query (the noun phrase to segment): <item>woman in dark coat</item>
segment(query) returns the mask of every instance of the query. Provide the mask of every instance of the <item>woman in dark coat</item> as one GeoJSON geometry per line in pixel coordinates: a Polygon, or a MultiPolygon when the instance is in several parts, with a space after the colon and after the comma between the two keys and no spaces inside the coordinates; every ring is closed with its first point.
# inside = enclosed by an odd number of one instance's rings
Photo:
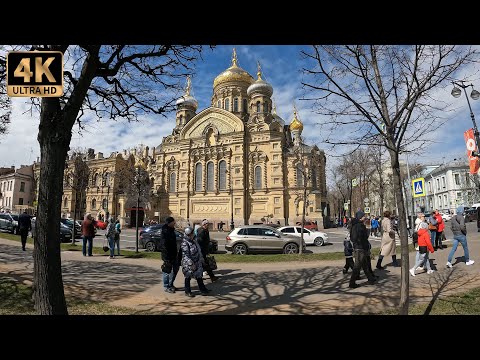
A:
{"type": "Polygon", "coordinates": [[[194,297],[191,291],[190,281],[192,277],[197,280],[198,286],[202,295],[208,294],[211,290],[207,289],[203,282],[202,276],[203,274],[203,257],[199,246],[194,237],[193,228],[187,227],[184,233],[184,237],[181,245],[182,255],[181,265],[185,278],[185,294],[190,297],[194,297]]]}

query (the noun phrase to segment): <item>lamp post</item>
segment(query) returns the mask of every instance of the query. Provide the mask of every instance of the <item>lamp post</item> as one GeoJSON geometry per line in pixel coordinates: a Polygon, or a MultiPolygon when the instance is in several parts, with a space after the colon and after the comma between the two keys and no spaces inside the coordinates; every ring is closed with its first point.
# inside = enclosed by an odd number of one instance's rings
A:
{"type": "MultiPolygon", "coordinates": [[[[472,91],[470,97],[474,100],[478,100],[480,97],[480,92],[474,89],[472,84],[465,85],[465,81],[451,81],[454,86],[452,90],[451,95],[456,98],[460,97],[462,92],[460,89],[461,87],[463,89],[466,97],[470,112],[470,116],[472,120],[473,124],[475,138],[477,149],[480,144],[479,137],[479,133],[469,99],[467,95],[466,88],[472,86],[472,91]]],[[[479,153],[473,150],[472,155],[475,156],[480,157],[479,153]]]]}

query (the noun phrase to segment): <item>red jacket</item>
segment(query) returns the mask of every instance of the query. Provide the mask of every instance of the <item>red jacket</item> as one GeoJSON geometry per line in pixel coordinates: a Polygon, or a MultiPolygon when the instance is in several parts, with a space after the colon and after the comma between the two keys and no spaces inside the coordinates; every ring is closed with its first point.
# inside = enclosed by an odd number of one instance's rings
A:
{"type": "Polygon", "coordinates": [[[435,217],[437,221],[437,232],[443,232],[445,227],[445,225],[443,221],[443,219],[440,214],[435,215],[435,217]]]}
{"type": "Polygon", "coordinates": [[[427,246],[428,250],[432,253],[434,252],[434,249],[431,242],[430,235],[428,229],[424,229],[422,228],[418,230],[418,246],[427,246]]]}

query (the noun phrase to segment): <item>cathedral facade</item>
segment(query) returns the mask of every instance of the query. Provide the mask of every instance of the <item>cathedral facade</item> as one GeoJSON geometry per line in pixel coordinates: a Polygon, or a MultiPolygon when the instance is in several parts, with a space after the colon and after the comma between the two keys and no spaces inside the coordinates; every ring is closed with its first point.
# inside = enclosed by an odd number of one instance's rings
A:
{"type": "MultiPolygon", "coordinates": [[[[149,200],[140,204],[141,219],[163,221],[166,216],[173,216],[180,225],[197,224],[207,217],[215,228],[220,223],[237,225],[264,223],[294,224],[301,220],[304,204],[306,211],[306,219],[318,222],[320,228],[323,223],[323,212],[326,206],[325,154],[317,147],[304,144],[302,136],[303,126],[295,110],[292,121],[288,124],[277,114],[272,99],[273,87],[264,80],[259,66],[256,80],[240,67],[234,50],[231,66],[215,78],[210,107],[198,112],[198,103],[192,95],[192,84],[188,78],[185,94],[177,100],[176,124],[171,134],[165,137],[160,145],[152,148],[142,146],[120,152],[115,152],[104,158],[102,153],[95,154],[91,148],[85,158],[90,170],[90,179],[87,189],[78,194],[65,185],[62,206],[62,217],[73,217],[74,210],[81,218],[86,211],[98,218],[113,216],[118,217],[123,225],[132,226],[136,208],[136,199],[120,190],[118,184],[119,168],[140,166],[148,171],[151,185],[149,200]]],[[[37,179],[39,174],[39,166],[35,162],[34,169],[37,179]]]]}

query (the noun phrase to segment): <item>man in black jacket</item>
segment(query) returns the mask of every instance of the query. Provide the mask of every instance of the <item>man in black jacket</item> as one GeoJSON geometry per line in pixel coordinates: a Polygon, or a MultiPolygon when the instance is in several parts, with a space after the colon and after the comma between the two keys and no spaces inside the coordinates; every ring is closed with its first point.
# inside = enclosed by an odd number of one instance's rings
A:
{"type": "Polygon", "coordinates": [[[30,216],[25,211],[19,216],[18,223],[19,231],[21,238],[22,250],[26,252],[26,242],[28,234],[28,233],[31,229],[31,223],[30,216]]]}
{"type": "Polygon", "coordinates": [[[198,229],[197,236],[197,241],[201,249],[202,254],[205,262],[204,267],[205,270],[209,276],[212,282],[218,281],[218,277],[215,276],[212,270],[209,266],[206,260],[206,257],[209,253],[210,237],[208,228],[209,222],[206,218],[202,222],[202,226],[198,229]]]}
{"type": "Polygon", "coordinates": [[[167,217],[166,221],[161,230],[161,238],[160,245],[161,257],[164,262],[162,266],[164,290],[169,293],[175,293],[174,281],[178,272],[180,262],[179,255],[180,253],[177,247],[177,244],[175,230],[175,221],[173,217],[167,217]]]}
{"type": "Polygon", "coordinates": [[[360,272],[360,268],[362,268],[368,279],[368,284],[374,284],[376,279],[367,262],[369,258],[368,255],[370,245],[368,239],[368,232],[363,222],[365,215],[363,211],[359,210],[355,215],[355,218],[351,222],[350,238],[352,242],[354,251],[355,262],[351,278],[350,277],[349,288],[355,288],[359,286],[355,282],[359,276],[360,272]]]}

